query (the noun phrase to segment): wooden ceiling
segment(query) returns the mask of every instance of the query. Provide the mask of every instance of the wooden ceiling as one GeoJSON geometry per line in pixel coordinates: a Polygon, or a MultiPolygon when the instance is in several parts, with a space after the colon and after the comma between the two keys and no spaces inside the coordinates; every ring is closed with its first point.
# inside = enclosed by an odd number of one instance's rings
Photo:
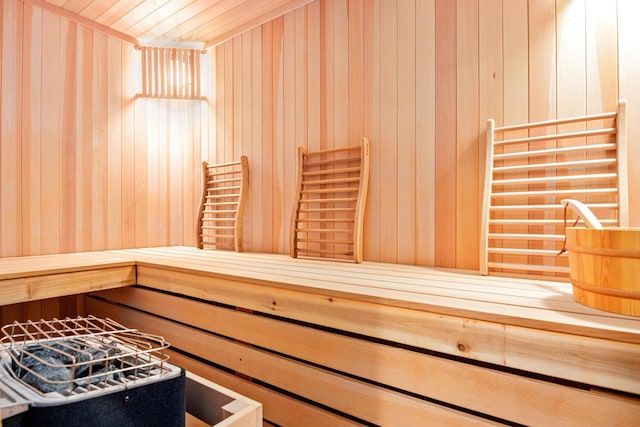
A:
{"type": "Polygon", "coordinates": [[[159,46],[194,47],[206,49],[299,7],[314,0],[22,0],[28,3],[35,5],[138,45],[159,46]]]}

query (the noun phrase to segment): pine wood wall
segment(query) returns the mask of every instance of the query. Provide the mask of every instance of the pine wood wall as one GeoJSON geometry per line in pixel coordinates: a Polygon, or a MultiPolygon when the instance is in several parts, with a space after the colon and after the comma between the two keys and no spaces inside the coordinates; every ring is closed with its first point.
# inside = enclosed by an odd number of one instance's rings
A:
{"type": "MultiPolygon", "coordinates": [[[[2,46],[0,94],[1,131],[0,150],[0,255],[6,257],[147,246],[195,244],[195,211],[198,207],[201,161],[208,151],[201,149],[201,141],[207,141],[208,113],[207,102],[136,99],[135,94],[140,91],[140,53],[129,44],[18,0],[4,0],[0,2],[2,46]]],[[[205,60],[204,70],[210,69],[205,60]]]]}
{"type": "MultiPolygon", "coordinates": [[[[246,211],[245,250],[286,253],[295,173],[296,146],[305,145],[309,150],[348,145],[364,134],[372,143],[372,168],[365,236],[366,260],[477,269],[478,239],[484,156],[484,129],[487,117],[505,124],[611,110],[619,97],[630,100],[630,166],[640,163],[640,48],[639,8],[635,0],[318,0],[210,49],[204,60],[206,102],[136,99],[139,53],[130,45],[17,0],[0,0],[1,26],[0,105],[0,257],[164,245],[195,245],[195,212],[197,208],[201,161],[224,162],[248,154],[251,173],[250,200],[246,211]]],[[[640,170],[631,166],[631,224],[640,226],[640,170]]]]}
{"type": "MultiPolygon", "coordinates": [[[[285,252],[294,185],[295,147],[301,144],[312,150],[354,143],[361,134],[371,139],[372,155],[371,179],[365,230],[365,260],[477,269],[478,263],[479,213],[484,170],[484,132],[487,118],[495,118],[498,124],[511,124],[614,110],[618,98],[629,98],[631,108],[630,165],[640,161],[640,86],[635,82],[640,74],[638,41],[640,32],[631,16],[640,16],[640,9],[633,1],[579,0],[331,0],[317,1],[216,47],[216,104],[218,156],[227,160],[245,153],[249,157],[252,180],[245,241],[249,250],[285,252]]],[[[631,168],[632,223],[640,226],[640,175],[631,168]]]]}

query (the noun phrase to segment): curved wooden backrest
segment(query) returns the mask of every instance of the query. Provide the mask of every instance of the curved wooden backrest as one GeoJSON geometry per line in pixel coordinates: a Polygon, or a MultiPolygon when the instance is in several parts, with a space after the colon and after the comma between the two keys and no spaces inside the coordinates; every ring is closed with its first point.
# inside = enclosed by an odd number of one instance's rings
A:
{"type": "Polygon", "coordinates": [[[198,218],[197,235],[198,247],[202,249],[222,249],[233,250],[243,252],[243,229],[242,225],[244,209],[248,188],[249,173],[248,168],[248,157],[243,155],[240,161],[213,165],[203,162],[203,189],[198,218]]]}
{"type": "MultiPolygon", "coordinates": [[[[628,226],[628,183],[626,145],[626,101],[619,101],[617,111],[572,118],[499,127],[495,127],[493,119],[488,120],[487,139],[487,161],[481,229],[480,269],[482,274],[498,274],[524,276],[538,276],[568,280],[569,268],[567,255],[557,256],[563,247],[565,214],[561,199],[574,199],[583,203],[593,211],[604,226],[628,226]]],[[[572,226],[578,217],[571,211],[567,220],[572,226]]]]}
{"type": "Polygon", "coordinates": [[[350,261],[359,263],[363,261],[363,224],[369,175],[369,140],[363,136],[359,145],[307,153],[301,146],[298,150],[298,171],[297,192],[293,207],[290,240],[290,255],[295,258],[303,257],[350,261]]]}

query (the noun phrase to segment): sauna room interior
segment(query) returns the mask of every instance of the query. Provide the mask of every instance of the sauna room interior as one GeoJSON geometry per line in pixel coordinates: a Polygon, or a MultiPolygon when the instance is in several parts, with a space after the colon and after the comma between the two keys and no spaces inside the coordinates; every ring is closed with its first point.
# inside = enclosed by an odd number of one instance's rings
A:
{"type": "MultiPolygon", "coordinates": [[[[599,284],[640,277],[640,239],[636,236],[622,255],[629,267],[603,262],[588,285],[575,278],[577,245],[564,236],[565,227],[585,228],[584,219],[560,200],[573,199],[592,207],[605,228],[638,229],[640,219],[640,1],[631,0],[0,0],[0,325],[94,316],[167,339],[169,363],[258,403],[243,420],[219,425],[312,426],[638,426],[640,420],[640,288],[597,292],[599,284]],[[206,190],[218,167],[230,169],[245,163],[240,200],[217,237],[204,212],[217,190],[206,190]],[[327,181],[310,190],[325,168],[334,168],[327,181]],[[516,161],[513,147],[536,160],[516,161]],[[352,198],[340,195],[346,182],[354,186],[352,198]],[[497,197],[494,193],[513,184],[511,193],[497,197]]],[[[204,422],[190,415],[187,423],[204,422]]]]}

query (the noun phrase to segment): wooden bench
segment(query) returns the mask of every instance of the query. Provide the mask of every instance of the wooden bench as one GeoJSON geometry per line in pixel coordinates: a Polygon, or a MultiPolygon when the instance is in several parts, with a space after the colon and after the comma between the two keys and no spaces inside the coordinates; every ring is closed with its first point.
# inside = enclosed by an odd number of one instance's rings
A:
{"type": "Polygon", "coordinates": [[[107,251],[108,256],[136,263],[137,285],[91,293],[86,299],[86,312],[161,335],[173,345],[172,360],[195,373],[264,404],[264,419],[282,425],[357,425],[364,422],[379,425],[498,425],[505,422],[532,425],[634,425],[640,417],[640,319],[585,308],[573,301],[569,283],[484,276],[471,272],[368,262],[357,264],[322,260],[294,259],[284,255],[207,251],[184,247],[107,251]]]}

